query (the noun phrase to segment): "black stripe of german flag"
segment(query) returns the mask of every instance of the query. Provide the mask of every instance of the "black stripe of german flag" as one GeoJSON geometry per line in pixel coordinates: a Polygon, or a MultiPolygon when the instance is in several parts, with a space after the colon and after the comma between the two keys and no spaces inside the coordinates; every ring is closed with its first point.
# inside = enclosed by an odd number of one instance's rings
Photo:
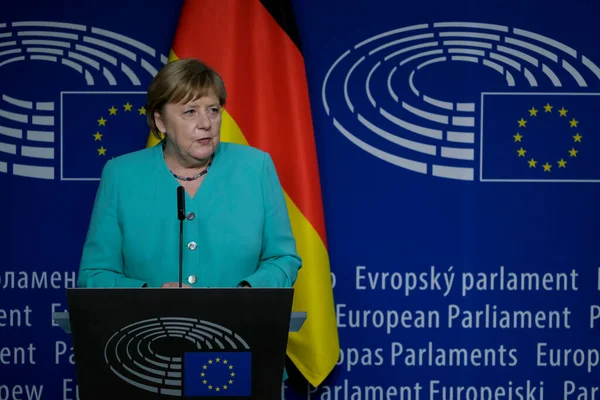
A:
{"type": "Polygon", "coordinates": [[[287,35],[291,39],[298,49],[302,52],[301,42],[292,3],[291,0],[260,0],[260,2],[287,35]]]}

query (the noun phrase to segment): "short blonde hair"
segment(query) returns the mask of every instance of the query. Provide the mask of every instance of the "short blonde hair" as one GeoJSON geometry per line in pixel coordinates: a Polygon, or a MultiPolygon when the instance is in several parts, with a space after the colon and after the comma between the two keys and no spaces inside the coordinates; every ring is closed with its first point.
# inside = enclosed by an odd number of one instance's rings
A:
{"type": "Polygon", "coordinates": [[[162,114],[164,105],[172,103],[186,103],[213,93],[218,97],[220,105],[225,106],[227,95],[223,80],[216,71],[199,60],[192,58],[185,58],[168,63],[160,70],[149,85],[147,93],[146,110],[147,121],[151,131],[159,140],[163,138],[156,124],[154,117],[155,110],[162,114]]]}

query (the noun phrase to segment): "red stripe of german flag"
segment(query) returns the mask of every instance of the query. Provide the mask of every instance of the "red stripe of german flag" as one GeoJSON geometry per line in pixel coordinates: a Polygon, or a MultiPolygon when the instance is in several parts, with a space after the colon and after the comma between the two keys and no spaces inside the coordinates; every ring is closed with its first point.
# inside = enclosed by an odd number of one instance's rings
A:
{"type": "Polygon", "coordinates": [[[303,265],[295,286],[294,311],[308,311],[308,317],[300,332],[290,334],[287,353],[298,369],[313,386],[319,385],[334,367],[339,353],[339,347],[332,292],[319,175],[304,63],[291,3],[287,0],[189,0],[184,2],[173,46],[172,59],[192,57],[201,59],[219,72],[224,79],[228,95],[222,127],[222,140],[248,144],[266,151],[272,156],[284,189],[292,226],[303,265]]]}

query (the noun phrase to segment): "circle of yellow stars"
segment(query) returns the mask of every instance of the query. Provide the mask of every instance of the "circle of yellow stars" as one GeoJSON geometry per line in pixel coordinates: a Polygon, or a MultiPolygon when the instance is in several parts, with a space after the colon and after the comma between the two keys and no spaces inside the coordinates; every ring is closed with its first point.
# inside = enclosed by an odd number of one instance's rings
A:
{"type": "Polygon", "coordinates": [[[203,378],[202,383],[207,386],[209,390],[215,390],[215,392],[219,392],[223,390],[227,390],[234,382],[233,378],[237,375],[233,370],[234,369],[233,365],[229,364],[227,359],[221,360],[218,356],[214,361],[211,359],[208,360],[207,364],[202,366],[203,371],[199,374],[203,378]],[[220,364],[226,367],[230,371],[229,375],[230,377],[228,381],[224,385],[220,386],[216,386],[208,383],[208,380],[204,378],[206,378],[206,372],[204,372],[208,370],[209,365],[215,365],[220,364]]]}
{"type": "MultiPolygon", "coordinates": [[[[101,116],[97,121],[98,127],[102,127],[107,127],[108,120],[101,116]]],[[[97,148],[98,156],[106,156],[108,149],[101,144],[100,148],[97,148]]],[[[100,132],[100,128],[98,129],[94,135],[93,133],[94,141],[102,141],[103,134],[100,132]]],[[[133,105],[128,102],[123,105],[123,112],[132,112],[133,105]]],[[[110,116],[117,114],[118,109],[113,105],[108,110],[110,116]]],[[[137,109],[139,115],[146,115],[146,110],[143,106],[137,109]]]]}
{"type": "MultiPolygon", "coordinates": [[[[523,148],[522,143],[524,136],[521,132],[522,132],[527,128],[527,124],[530,119],[536,118],[541,110],[540,110],[533,107],[528,111],[529,115],[527,120],[523,118],[517,121],[519,130],[513,137],[515,143],[521,143],[521,147],[517,151],[517,157],[526,157],[527,150],[523,148]]],[[[578,143],[582,143],[582,137],[577,131],[573,137],[573,145],[569,151],[568,149],[568,158],[572,158],[576,157],[579,150],[574,147],[578,143]]],[[[558,111],[560,118],[566,118],[569,124],[570,128],[578,128],[579,120],[578,122],[575,118],[567,119],[568,110],[562,107],[558,111]]],[[[551,114],[554,108],[555,107],[548,103],[543,106],[544,114],[551,114]]],[[[527,162],[530,168],[536,168],[539,161],[532,157],[527,162]]],[[[559,168],[566,168],[568,162],[563,158],[555,162],[559,168]]],[[[546,161],[542,166],[544,172],[551,172],[553,165],[546,161]]]]}

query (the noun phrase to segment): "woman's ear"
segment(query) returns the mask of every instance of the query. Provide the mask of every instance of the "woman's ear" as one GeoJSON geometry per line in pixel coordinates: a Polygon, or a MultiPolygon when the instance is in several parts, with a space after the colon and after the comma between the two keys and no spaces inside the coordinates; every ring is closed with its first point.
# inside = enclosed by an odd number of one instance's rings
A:
{"type": "Polygon", "coordinates": [[[166,129],[164,121],[162,116],[160,112],[158,111],[154,111],[154,120],[157,127],[160,133],[163,134],[166,132],[166,129]]]}

